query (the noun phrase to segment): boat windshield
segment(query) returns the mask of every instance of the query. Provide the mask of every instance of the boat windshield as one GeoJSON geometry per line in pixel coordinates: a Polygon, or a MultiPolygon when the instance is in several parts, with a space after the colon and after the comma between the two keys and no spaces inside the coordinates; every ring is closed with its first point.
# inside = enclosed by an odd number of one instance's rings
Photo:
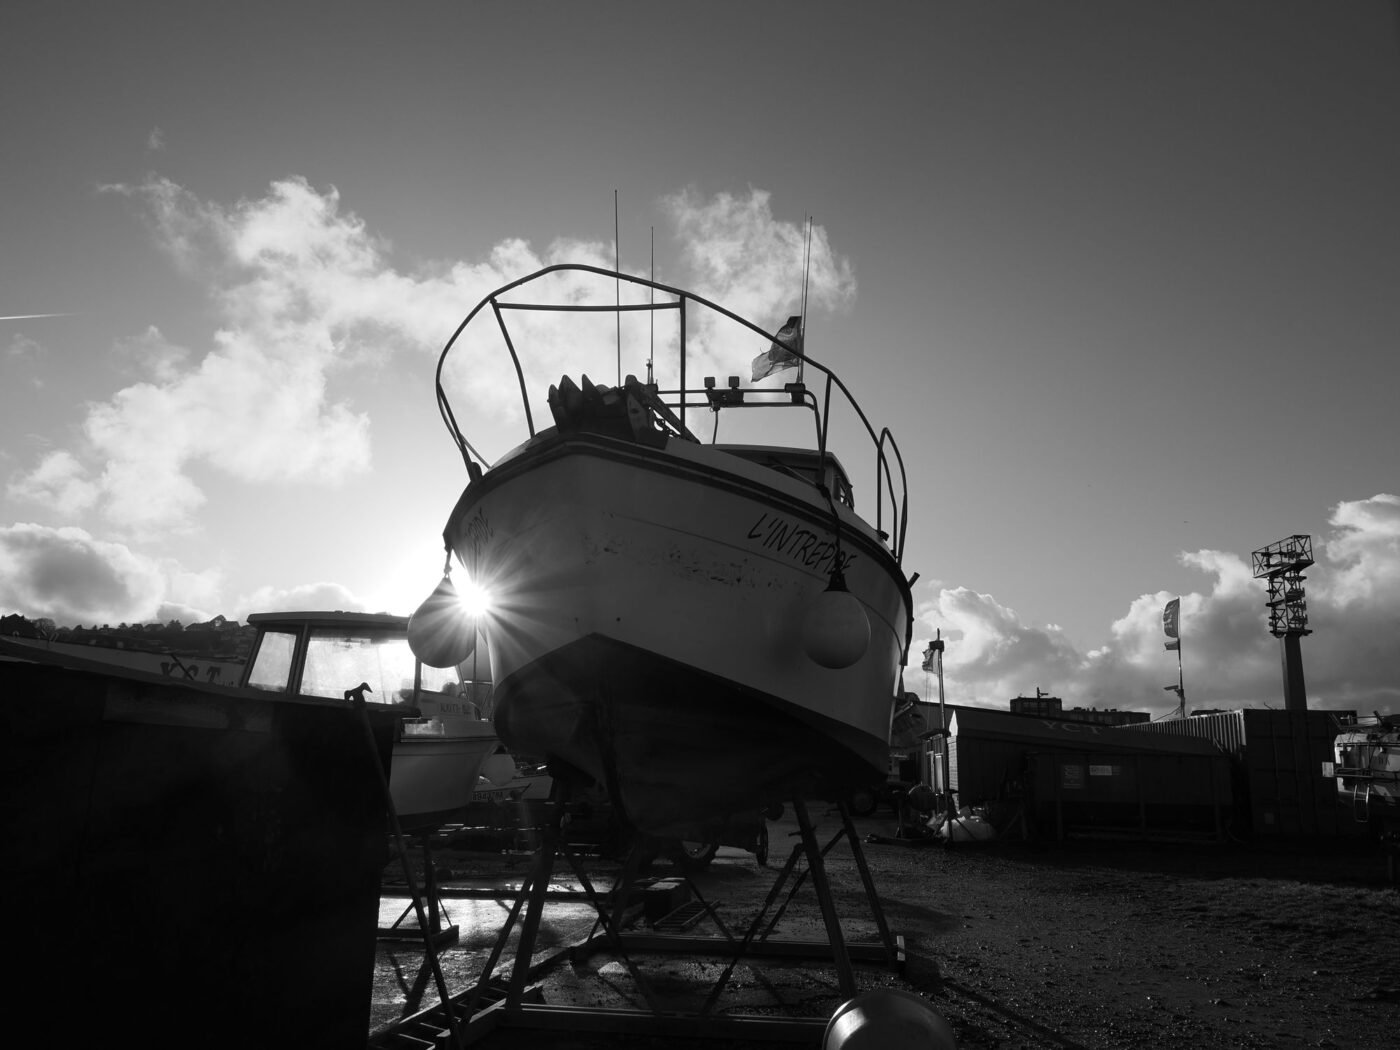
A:
{"type": "MultiPolygon", "coordinates": [[[[406,638],[364,633],[353,634],[315,628],[308,641],[300,690],[301,694],[341,699],[347,691],[364,682],[370,686],[370,696],[384,703],[407,702],[412,696],[415,660],[406,638]]],[[[430,669],[424,668],[424,688],[436,691],[427,679],[430,669]]]]}
{"type": "MultiPolygon", "coordinates": [[[[299,631],[268,629],[263,632],[246,683],[253,688],[343,700],[346,692],[366,682],[370,690],[366,698],[381,703],[413,703],[416,660],[404,635],[397,632],[321,627],[312,627],[308,633],[299,672],[297,666],[299,631]]],[[[422,693],[461,696],[463,686],[456,668],[439,669],[423,666],[421,685],[422,693]]]]}

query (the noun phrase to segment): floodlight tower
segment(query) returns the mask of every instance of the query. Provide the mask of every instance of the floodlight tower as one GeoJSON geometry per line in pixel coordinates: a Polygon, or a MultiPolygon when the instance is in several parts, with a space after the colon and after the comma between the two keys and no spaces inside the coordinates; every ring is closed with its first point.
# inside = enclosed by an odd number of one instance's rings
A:
{"type": "Polygon", "coordinates": [[[1311,537],[1306,535],[1294,535],[1253,552],[1253,574],[1256,579],[1266,579],[1268,588],[1269,629],[1274,636],[1281,639],[1284,685],[1285,708],[1289,710],[1306,710],[1307,704],[1299,639],[1311,633],[1308,622],[1302,571],[1313,564],[1311,537]]]}

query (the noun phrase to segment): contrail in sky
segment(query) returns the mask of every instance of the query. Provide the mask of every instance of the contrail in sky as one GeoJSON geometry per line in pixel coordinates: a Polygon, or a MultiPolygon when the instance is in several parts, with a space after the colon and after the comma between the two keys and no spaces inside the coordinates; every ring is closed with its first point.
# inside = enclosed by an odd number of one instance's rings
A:
{"type": "Polygon", "coordinates": [[[69,313],[39,313],[41,314],[14,315],[0,316],[0,321],[8,321],[69,316],[73,315],[69,313]]]}

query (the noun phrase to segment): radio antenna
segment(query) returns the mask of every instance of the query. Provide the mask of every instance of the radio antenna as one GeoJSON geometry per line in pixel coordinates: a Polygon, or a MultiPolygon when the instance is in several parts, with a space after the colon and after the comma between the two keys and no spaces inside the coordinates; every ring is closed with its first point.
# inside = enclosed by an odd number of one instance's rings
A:
{"type": "Polygon", "coordinates": [[[804,271],[802,284],[800,313],[801,317],[799,328],[799,345],[804,355],[799,357],[798,374],[798,384],[802,383],[805,363],[805,332],[810,266],[813,217],[809,214],[807,221],[806,241],[804,252],[804,271]]]}
{"type": "Polygon", "coordinates": [[[654,320],[655,316],[654,305],[655,291],[654,226],[650,226],[649,230],[650,246],[650,278],[653,284],[649,289],[649,304],[653,307],[648,311],[650,327],[649,353],[647,365],[647,386],[654,386],[654,376],[653,372],[654,358],[654,320]]]}
{"type": "Polygon", "coordinates": [[[615,302],[617,373],[617,386],[621,386],[620,298],[620,240],[618,210],[618,192],[615,188],[614,195],[615,246],[615,302]]]}

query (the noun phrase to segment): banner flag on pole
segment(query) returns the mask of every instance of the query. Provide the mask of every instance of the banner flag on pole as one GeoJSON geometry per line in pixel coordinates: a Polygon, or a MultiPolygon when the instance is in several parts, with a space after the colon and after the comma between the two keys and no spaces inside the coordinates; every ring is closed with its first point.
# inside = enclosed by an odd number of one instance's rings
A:
{"type": "Polygon", "coordinates": [[[1174,639],[1165,644],[1166,651],[1180,651],[1179,630],[1179,597],[1168,602],[1164,608],[1162,616],[1164,633],[1168,639],[1174,639]]]}
{"type": "Polygon", "coordinates": [[[755,382],[774,373],[799,366],[800,358],[787,347],[802,351],[801,316],[791,316],[777,334],[777,339],[788,345],[774,341],[766,352],[759,355],[752,361],[752,376],[751,381],[755,382]]]}

